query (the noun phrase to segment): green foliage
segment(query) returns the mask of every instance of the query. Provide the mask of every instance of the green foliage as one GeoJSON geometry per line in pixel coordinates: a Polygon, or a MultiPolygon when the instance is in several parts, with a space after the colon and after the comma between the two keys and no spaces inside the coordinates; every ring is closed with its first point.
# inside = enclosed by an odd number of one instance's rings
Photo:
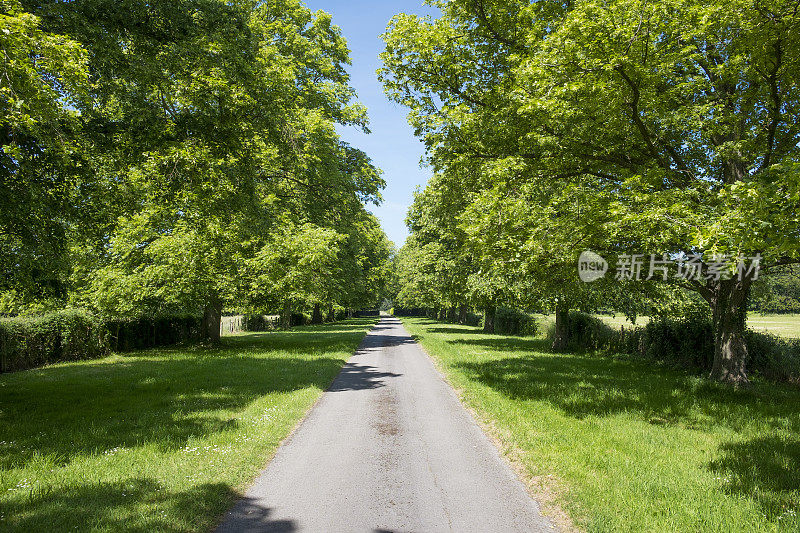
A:
{"type": "Polygon", "coordinates": [[[532,336],[537,334],[537,323],[533,316],[523,311],[517,309],[500,306],[497,309],[495,316],[495,333],[504,335],[527,336],[532,336]]]}
{"type": "MultiPolygon", "coordinates": [[[[665,364],[695,371],[708,371],[712,366],[714,349],[713,324],[703,313],[679,317],[657,317],[650,320],[645,326],[619,329],[610,326],[595,316],[572,311],[567,322],[569,344],[567,350],[579,353],[585,352],[612,355],[621,354],[630,355],[665,364]]],[[[747,371],[775,381],[795,381],[800,378],[800,340],[783,338],[772,334],[747,330],[745,337],[749,355],[747,371]]],[[[554,325],[550,324],[545,336],[551,343],[555,334],[554,325]]]]}
{"type": "MultiPolygon", "coordinates": [[[[707,264],[712,254],[763,256],[763,267],[800,261],[800,220],[795,213],[800,192],[800,120],[800,60],[800,14],[791,0],[764,3],[684,0],[589,0],[565,3],[514,1],[500,3],[458,0],[434,3],[443,13],[438,19],[398,14],[389,25],[380,76],[389,97],[409,108],[409,120],[425,144],[436,175],[426,196],[459,199],[462,215],[457,224],[442,225],[440,213],[454,213],[427,199],[416,203],[409,219],[420,272],[401,275],[401,291],[417,296],[416,305],[437,305],[448,296],[443,286],[424,282],[451,261],[467,266],[467,287],[476,305],[503,304],[526,307],[592,310],[600,306],[629,311],[641,306],[627,286],[584,285],[577,280],[574,263],[581,250],[592,249],[608,257],[621,253],[698,254],[707,264]],[[460,234],[458,247],[447,246],[449,236],[460,234]],[[448,229],[437,233],[428,228],[437,225],[448,229]],[[608,305],[615,298],[623,305],[608,305]]],[[[694,284],[673,280],[674,286],[698,292],[713,309],[718,342],[714,372],[718,380],[746,383],[741,321],[730,319],[744,311],[753,274],[738,282],[708,277],[694,284]]],[[[659,298],[671,289],[641,284],[632,288],[644,298],[659,298]]]]}
{"type": "Polygon", "coordinates": [[[108,353],[106,330],[95,316],[84,310],[68,310],[36,317],[5,318],[0,319],[0,372],[18,371],[58,362],[102,357],[108,353]]]}
{"type": "Polygon", "coordinates": [[[87,53],[78,41],[44,28],[39,17],[24,11],[18,0],[1,0],[0,5],[0,49],[3,53],[0,88],[0,291],[14,290],[23,307],[36,299],[64,298],[67,271],[68,236],[80,215],[75,208],[74,197],[82,180],[77,175],[82,162],[79,121],[74,108],[88,90],[87,53]]]}
{"type": "Polygon", "coordinates": [[[696,316],[679,319],[663,319],[653,320],[644,327],[638,340],[638,355],[653,360],[695,369],[710,370],[713,362],[714,345],[713,326],[706,316],[696,316]]]}
{"type": "MultiPolygon", "coordinates": [[[[566,333],[567,345],[563,348],[567,351],[576,352],[593,351],[606,348],[611,344],[616,332],[600,319],[587,313],[573,310],[569,313],[564,325],[566,333]]],[[[555,322],[549,324],[545,332],[546,339],[552,343],[555,337],[555,322]]]]}
{"type": "Polygon", "coordinates": [[[259,314],[249,314],[244,317],[243,331],[254,332],[262,332],[271,331],[277,328],[277,322],[271,317],[259,314]]]}
{"type": "Polygon", "coordinates": [[[800,277],[794,267],[785,267],[768,272],[753,285],[750,304],[750,310],[762,313],[800,313],[800,277]]]}
{"type": "Polygon", "coordinates": [[[0,186],[9,205],[0,211],[0,312],[16,313],[68,302],[122,318],[202,313],[214,321],[224,306],[260,308],[288,299],[301,306],[336,303],[350,307],[382,295],[391,246],[364,204],[380,202],[384,180],[367,155],[339,139],[336,126],[354,126],[366,131],[367,115],[348,82],[349,53],[345,39],[326,12],[312,12],[298,0],[268,3],[245,0],[99,0],[71,2],[12,0],[2,3],[6,82],[1,86],[3,129],[0,186]],[[264,280],[263,266],[281,280],[264,280]]]}
{"type": "Polygon", "coordinates": [[[747,335],[748,352],[750,357],[749,368],[770,380],[779,381],[788,381],[796,383],[800,382],[800,339],[789,339],[767,333],[748,330],[747,335]]]}

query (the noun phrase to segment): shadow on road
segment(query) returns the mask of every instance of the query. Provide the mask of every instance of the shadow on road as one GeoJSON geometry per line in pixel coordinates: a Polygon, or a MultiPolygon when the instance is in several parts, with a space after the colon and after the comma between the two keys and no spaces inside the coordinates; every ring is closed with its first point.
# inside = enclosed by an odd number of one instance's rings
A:
{"type": "Polygon", "coordinates": [[[336,392],[373,389],[379,388],[385,386],[384,379],[399,377],[403,374],[387,372],[380,372],[373,366],[354,363],[347,363],[343,368],[328,390],[330,392],[336,392]]]}
{"type": "Polygon", "coordinates": [[[294,520],[280,520],[270,519],[272,509],[258,505],[254,499],[243,497],[226,517],[225,522],[215,530],[215,533],[248,533],[252,532],[267,533],[287,533],[297,531],[298,527],[294,520]]]}

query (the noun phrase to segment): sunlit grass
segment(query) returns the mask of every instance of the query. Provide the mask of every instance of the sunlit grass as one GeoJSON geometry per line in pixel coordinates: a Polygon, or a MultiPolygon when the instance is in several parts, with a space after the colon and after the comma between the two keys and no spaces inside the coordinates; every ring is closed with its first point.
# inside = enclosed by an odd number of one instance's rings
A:
{"type": "Polygon", "coordinates": [[[558,499],[577,524],[589,531],[800,531],[800,388],[756,381],[751,389],[736,391],[687,374],[635,360],[548,353],[543,339],[484,335],[475,328],[441,324],[418,318],[402,320],[434,358],[469,405],[496,429],[499,437],[521,462],[530,475],[559,481],[553,484],[566,489],[558,499]]]}
{"type": "Polygon", "coordinates": [[[763,315],[751,313],[748,317],[748,326],[757,331],[765,331],[780,336],[794,338],[800,338],[800,314],[770,315],[763,315]]]}
{"type": "Polygon", "coordinates": [[[260,470],[279,444],[337,374],[375,320],[361,319],[341,323],[262,334],[245,334],[224,338],[221,350],[190,348],[146,351],[0,376],[0,531],[207,531],[260,470]]]}

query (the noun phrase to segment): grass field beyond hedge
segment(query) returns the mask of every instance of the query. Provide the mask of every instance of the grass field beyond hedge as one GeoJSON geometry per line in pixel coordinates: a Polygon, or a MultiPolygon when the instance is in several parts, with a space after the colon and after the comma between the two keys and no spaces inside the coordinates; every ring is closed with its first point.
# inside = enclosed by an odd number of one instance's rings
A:
{"type": "Polygon", "coordinates": [[[114,356],[99,360],[65,364],[0,376],[0,531],[204,531],[214,524],[263,466],[279,444],[337,374],[376,319],[358,319],[330,325],[301,328],[286,332],[225,337],[222,349],[161,349],[114,356]]]}
{"type": "Polygon", "coordinates": [[[437,362],[464,399],[487,422],[494,426],[507,451],[513,453],[532,477],[554,480],[545,484],[560,491],[558,501],[578,525],[589,531],[799,531],[800,521],[800,391],[798,387],[756,381],[751,389],[738,391],[644,361],[548,353],[543,339],[484,335],[476,328],[438,323],[422,318],[403,318],[405,325],[437,362]]]}
{"type": "MultiPolygon", "coordinates": [[[[755,313],[749,313],[747,321],[747,326],[752,329],[759,332],[769,333],[783,337],[790,338],[800,338],[800,315],[796,314],[777,314],[763,315],[755,313]]],[[[617,329],[621,327],[629,328],[634,326],[625,316],[621,315],[612,316],[604,315],[596,315],[608,325],[617,329]]],[[[644,326],[649,322],[649,317],[644,316],[637,319],[635,326],[644,326]]],[[[552,318],[542,315],[538,315],[539,319],[552,320],[552,318]]]]}

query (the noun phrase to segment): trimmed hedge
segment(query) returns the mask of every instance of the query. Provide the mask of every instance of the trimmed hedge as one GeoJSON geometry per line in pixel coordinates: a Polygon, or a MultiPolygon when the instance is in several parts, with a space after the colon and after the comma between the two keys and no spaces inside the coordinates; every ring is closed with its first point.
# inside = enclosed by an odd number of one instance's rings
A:
{"type": "Polygon", "coordinates": [[[198,317],[176,316],[102,321],[87,310],[66,310],[42,316],[6,318],[0,319],[0,372],[19,371],[59,362],[100,358],[113,351],[121,352],[198,341],[201,337],[202,319],[198,317]]]}
{"type": "Polygon", "coordinates": [[[97,318],[89,312],[81,310],[69,310],[36,317],[0,318],[0,372],[18,371],[63,361],[70,361],[102,357],[109,351],[106,339],[106,330],[97,318]]]}

